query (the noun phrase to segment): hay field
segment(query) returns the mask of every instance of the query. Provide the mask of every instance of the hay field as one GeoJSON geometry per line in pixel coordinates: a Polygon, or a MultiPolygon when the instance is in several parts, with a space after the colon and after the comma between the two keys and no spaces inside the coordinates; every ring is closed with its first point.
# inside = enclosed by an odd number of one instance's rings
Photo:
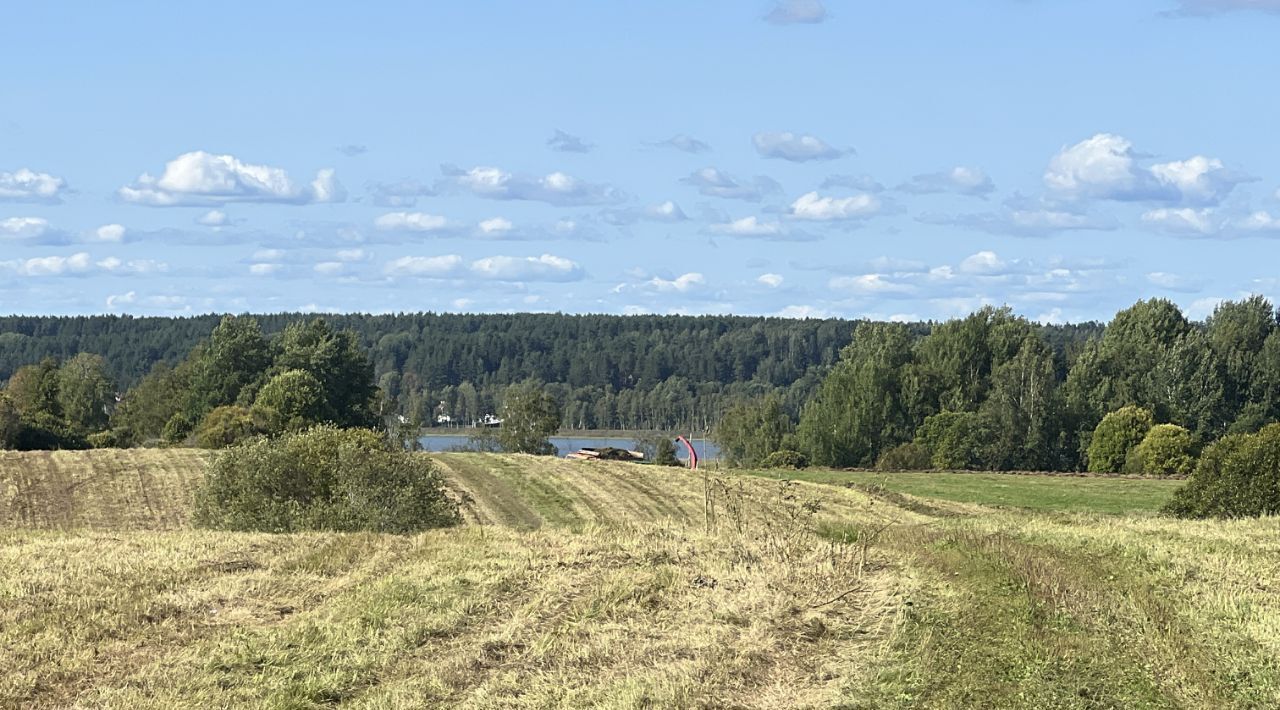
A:
{"type": "Polygon", "coordinates": [[[196,452],[5,454],[0,463],[0,707],[672,707],[1181,707],[1266,708],[1280,704],[1280,520],[1187,523],[1138,514],[991,509],[978,504],[754,477],[701,476],[681,470],[485,454],[447,454],[438,457],[469,521],[460,528],[404,537],[357,534],[266,535],[186,530],[184,507],[205,459],[196,452]],[[63,508],[35,505],[38,490],[62,491],[63,508]]]}

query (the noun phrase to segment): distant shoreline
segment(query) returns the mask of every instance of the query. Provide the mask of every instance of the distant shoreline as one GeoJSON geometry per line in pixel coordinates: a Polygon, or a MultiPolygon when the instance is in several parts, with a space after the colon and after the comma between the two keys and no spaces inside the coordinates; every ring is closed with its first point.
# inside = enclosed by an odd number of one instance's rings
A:
{"type": "MultiPolygon", "coordinates": [[[[561,429],[553,436],[566,438],[585,439],[600,439],[639,438],[656,433],[651,430],[591,430],[561,429]]],[[[468,427],[433,427],[420,430],[419,437],[438,437],[473,436],[487,431],[491,432],[496,431],[497,427],[484,428],[468,427]]],[[[708,438],[709,432],[692,432],[683,434],[699,441],[708,438]]],[[[669,434],[673,438],[681,432],[670,433],[658,430],[657,434],[669,434]]]]}

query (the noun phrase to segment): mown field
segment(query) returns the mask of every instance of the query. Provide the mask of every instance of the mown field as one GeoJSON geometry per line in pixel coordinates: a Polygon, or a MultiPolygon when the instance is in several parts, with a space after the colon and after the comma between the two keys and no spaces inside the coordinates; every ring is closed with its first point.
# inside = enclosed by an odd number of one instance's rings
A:
{"type": "Polygon", "coordinates": [[[1069,496],[1029,476],[940,478],[850,480],[832,472],[831,484],[710,475],[632,465],[482,454],[437,455],[468,519],[462,527],[405,537],[362,534],[230,534],[187,529],[186,514],[207,457],[187,451],[99,451],[82,453],[0,454],[0,707],[618,707],[1072,707],[1269,708],[1280,704],[1280,520],[1185,523],[1154,516],[1168,483],[1119,479],[1060,479],[1082,487],[1069,496]]]}

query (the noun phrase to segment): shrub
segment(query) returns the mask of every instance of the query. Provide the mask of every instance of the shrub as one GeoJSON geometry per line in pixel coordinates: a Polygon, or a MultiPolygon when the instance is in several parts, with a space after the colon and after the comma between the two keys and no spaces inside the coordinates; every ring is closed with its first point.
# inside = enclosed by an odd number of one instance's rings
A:
{"type": "Polygon", "coordinates": [[[932,461],[931,456],[927,448],[920,444],[912,442],[899,445],[884,452],[876,462],[875,468],[880,471],[915,471],[932,469],[932,461]]]}
{"type": "Polygon", "coordinates": [[[969,470],[990,468],[995,455],[993,448],[994,436],[986,419],[976,412],[944,412],[927,417],[917,432],[915,442],[930,453],[932,468],[969,470]]]}
{"type": "Polygon", "coordinates": [[[447,496],[441,478],[429,458],[394,448],[382,435],[370,430],[319,426],[303,432],[253,440],[220,453],[196,498],[195,523],[202,527],[230,530],[281,532],[313,530],[363,531],[406,533],[459,523],[457,508],[447,496]]]}
{"type": "Polygon", "coordinates": [[[1148,410],[1134,406],[1126,406],[1107,414],[1094,429],[1087,452],[1088,466],[1089,471],[1101,473],[1118,473],[1123,471],[1128,455],[1133,448],[1140,444],[1153,425],[1153,414],[1148,410]]]}
{"type": "Polygon", "coordinates": [[[115,448],[127,448],[133,444],[133,437],[132,433],[124,429],[111,429],[94,433],[85,436],[87,444],[93,449],[115,448]]]}
{"type": "Polygon", "coordinates": [[[807,468],[809,464],[807,456],[799,451],[784,449],[773,452],[765,457],[761,463],[762,468],[771,469],[785,469],[798,470],[807,468]]]}
{"type": "Polygon", "coordinates": [[[1152,427],[1140,443],[1133,448],[1126,460],[1125,472],[1149,475],[1186,475],[1192,473],[1196,463],[1194,455],[1195,441],[1190,431],[1180,426],[1169,424],[1160,424],[1152,427]]]}
{"type": "Polygon", "coordinates": [[[259,428],[255,425],[252,413],[246,408],[234,405],[216,407],[206,415],[195,431],[196,444],[201,448],[210,449],[226,448],[259,433],[259,428]]]}
{"type": "Polygon", "coordinates": [[[1280,514],[1280,424],[1270,424],[1255,434],[1234,434],[1223,437],[1203,451],[1195,472],[1186,484],[1176,491],[1173,499],[1162,509],[1165,513],[1187,518],[1238,518],[1280,514]]]}

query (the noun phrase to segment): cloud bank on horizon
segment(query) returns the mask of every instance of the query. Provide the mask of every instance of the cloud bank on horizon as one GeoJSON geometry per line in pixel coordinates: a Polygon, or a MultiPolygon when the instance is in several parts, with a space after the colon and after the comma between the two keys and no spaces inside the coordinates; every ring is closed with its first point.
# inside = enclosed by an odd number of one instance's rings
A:
{"type": "Polygon", "coordinates": [[[1046,322],[1105,318],[1140,297],[1167,297],[1202,318],[1221,300],[1256,293],[1280,298],[1273,262],[1280,246],[1280,154],[1270,121],[1280,100],[1252,80],[1280,69],[1271,39],[1280,27],[1280,0],[1143,0],[1133,3],[1008,3],[979,9],[941,0],[898,4],[780,0],[754,9],[727,1],[704,4],[661,2],[638,8],[599,5],[557,12],[508,1],[486,11],[393,4],[353,16],[328,6],[303,19],[270,7],[252,24],[228,10],[173,7],[140,21],[89,6],[83,25],[65,26],[50,7],[14,9],[9,97],[0,118],[0,312],[181,314],[294,310],[319,304],[342,311],[450,310],[756,314],[795,317],[945,318],[1001,303],[1046,322]],[[226,41],[192,45],[176,29],[196,24],[226,41]],[[68,61],[41,63],[38,49],[57,40],[68,61]]]}

